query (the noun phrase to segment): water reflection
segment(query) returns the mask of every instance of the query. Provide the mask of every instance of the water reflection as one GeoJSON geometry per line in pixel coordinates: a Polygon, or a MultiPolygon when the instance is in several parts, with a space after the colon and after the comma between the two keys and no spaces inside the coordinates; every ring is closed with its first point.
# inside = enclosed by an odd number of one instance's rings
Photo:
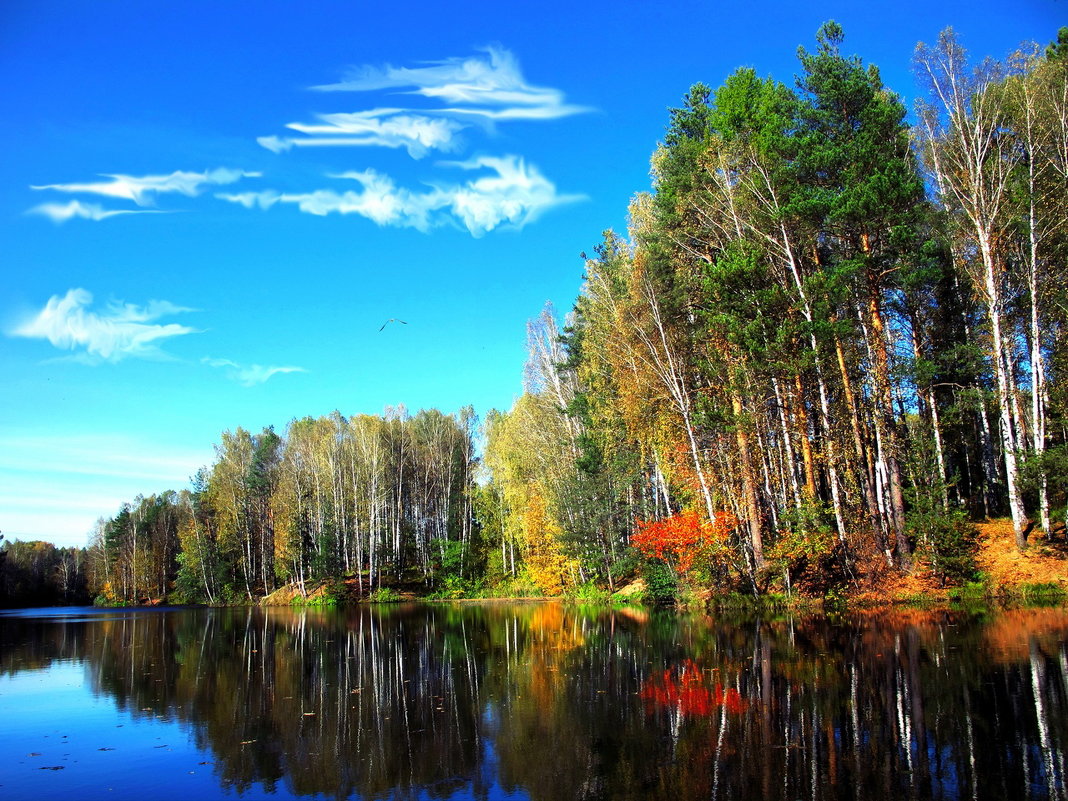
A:
{"type": "Polygon", "coordinates": [[[1068,614],[1061,610],[1019,610],[986,619],[959,614],[861,615],[832,623],[824,619],[732,620],[534,604],[389,607],[320,612],[271,609],[153,612],[49,620],[0,617],[0,676],[69,659],[83,661],[93,689],[138,719],[180,721],[215,758],[217,780],[225,788],[344,798],[490,798],[512,793],[541,801],[583,798],[939,799],[1066,798],[1065,779],[1068,614]]]}

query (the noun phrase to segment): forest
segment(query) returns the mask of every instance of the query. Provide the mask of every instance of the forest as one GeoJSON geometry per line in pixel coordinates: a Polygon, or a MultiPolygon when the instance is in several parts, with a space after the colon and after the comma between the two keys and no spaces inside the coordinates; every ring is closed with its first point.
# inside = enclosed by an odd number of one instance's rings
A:
{"type": "Polygon", "coordinates": [[[601,233],[572,309],[561,317],[549,305],[528,324],[524,391],[510,410],[490,413],[388,410],[384,414],[293,419],[284,432],[227,430],[215,447],[216,459],[184,489],[135,498],[94,529],[82,565],[91,594],[109,605],[159,599],[212,603],[246,603],[288,586],[302,596],[325,584],[331,597],[386,597],[399,585],[442,596],[609,593],[641,576],[649,599],[669,599],[688,587],[759,595],[849,588],[868,572],[930,570],[947,584],[974,579],[975,521],[1009,518],[1017,547],[1064,537],[1068,487],[1068,393],[1065,325],[1068,320],[1068,27],[1049,46],[1026,45],[1003,61],[971,59],[950,28],[914,52],[915,78],[923,96],[912,116],[875,67],[848,53],[842,28],[830,21],[818,30],[814,49],[799,48],[799,75],[794,86],[740,68],[716,89],[698,82],[672,111],[652,158],[652,187],[629,204],[628,231],[601,233]]]}

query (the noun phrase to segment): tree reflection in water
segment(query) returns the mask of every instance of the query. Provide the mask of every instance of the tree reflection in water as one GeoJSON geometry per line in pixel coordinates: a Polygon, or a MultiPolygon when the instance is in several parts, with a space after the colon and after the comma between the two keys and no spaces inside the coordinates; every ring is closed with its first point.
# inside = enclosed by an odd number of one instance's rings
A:
{"type": "Polygon", "coordinates": [[[1068,682],[1068,615],[1062,610],[1016,610],[985,618],[945,613],[867,614],[831,622],[824,618],[730,619],[545,605],[418,605],[316,612],[270,609],[134,612],[67,620],[0,617],[0,674],[47,666],[54,659],[82,660],[94,690],[137,718],[170,718],[188,727],[200,748],[214,752],[219,785],[240,791],[259,786],[272,793],[345,798],[490,798],[512,793],[541,801],[589,798],[927,799],[1064,798],[1068,682]]]}

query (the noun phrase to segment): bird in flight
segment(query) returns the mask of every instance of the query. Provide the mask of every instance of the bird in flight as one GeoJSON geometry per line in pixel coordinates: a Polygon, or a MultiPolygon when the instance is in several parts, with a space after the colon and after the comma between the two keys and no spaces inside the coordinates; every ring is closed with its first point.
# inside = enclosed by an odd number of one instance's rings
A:
{"type": "Polygon", "coordinates": [[[402,320],[398,318],[390,318],[379,328],[380,333],[388,324],[392,322],[396,322],[402,324],[407,324],[406,321],[402,320]]]}

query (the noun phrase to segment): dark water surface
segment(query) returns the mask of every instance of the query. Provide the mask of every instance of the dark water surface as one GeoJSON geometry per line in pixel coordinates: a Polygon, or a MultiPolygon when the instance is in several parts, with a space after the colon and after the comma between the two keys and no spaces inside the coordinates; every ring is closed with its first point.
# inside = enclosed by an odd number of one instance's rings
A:
{"type": "Polygon", "coordinates": [[[823,618],[729,618],[543,605],[411,605],[324,611],[261,610],[35,610],[0,614],[0,799],[202,799],[223,798],[580,799],[1065,799],[1065,751],[1068,746],[1068,614],[1064,609],[1017,610],[988,615],[914,612],[823,618]]]}

